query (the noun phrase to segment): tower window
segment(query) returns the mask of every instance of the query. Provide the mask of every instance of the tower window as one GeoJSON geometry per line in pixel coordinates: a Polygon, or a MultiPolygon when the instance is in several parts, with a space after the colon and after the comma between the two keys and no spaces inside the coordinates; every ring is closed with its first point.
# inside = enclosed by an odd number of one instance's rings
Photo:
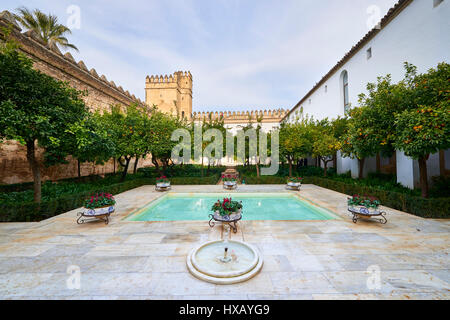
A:
{"type": "Polygon", "coordinates": [[[182,118],[183,120],[185,116],[185,112],[183,111],[182,111],[182,118]]]}
{"type": "Polygon", "coordinates": [[[366,53],[367,55],[367,60],[369,60],[372,56],[372,48],[370,47],[371,48],[367,49],[366,53]]]}
{"type": "Polygon", "coordinates": [[[311,103],[311,99],[310,98],[308,102],[309,102],[310,105],[311,103]]]}
{"type": "Polygon", "coordinates": [[[325,92],[326,94],[328,90],[328,86],[326,85],[325,85],[325,92]]]}

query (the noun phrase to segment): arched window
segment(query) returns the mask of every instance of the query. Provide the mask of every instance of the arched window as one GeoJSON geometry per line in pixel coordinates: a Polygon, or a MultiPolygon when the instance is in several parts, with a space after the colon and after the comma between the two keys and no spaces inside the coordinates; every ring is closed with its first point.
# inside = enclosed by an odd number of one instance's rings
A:
{"type": "Polygon", "coordinates": [[[344,106],[344,111],[346,112],[349,110],[350,106],[349,98],[348,83],[348,72],[345,70],[344,70],[341,75],[342,83],[343,100],[344,106]]]}
{"type": "Polygon", "coordinates": [[[182,111],[182,119],[186,118],[185,117],[185,113],[186,112],[182,111]]]}

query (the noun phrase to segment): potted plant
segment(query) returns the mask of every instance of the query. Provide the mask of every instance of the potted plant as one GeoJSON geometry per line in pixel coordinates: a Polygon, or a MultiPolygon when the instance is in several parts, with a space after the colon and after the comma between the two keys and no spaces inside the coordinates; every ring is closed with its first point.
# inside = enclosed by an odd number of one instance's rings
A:
{"type": "Polygon", "coordinates": [[[224,198],[223,201],[218,200],[212,207],[211,209],[214,213],[215,217],[226,220],[233,220],[240,216],[242,212],[242,203],[237,201],[233,201],[232,198],[224,198]]]}
{"type": "Polygon", "coordinates": [[[301,185],[303,178],[301,177],[291,177],[287,179],[287,183],[289,187],[297,187],[297,188],[301,185]]]}
{"type": "Polygon", "coordinates": [[[230,175],[222,175],[222,180],[225,186],[235,186],[237,182],[235,177],[234,177],[230,175]]]}
{"type": "Polygon", "coordinates": [[[156,179],[156,183],[158,188],[166,188],[170,187],[170,182],[166,176],[162,176],[156,179]]]}
{"type": "Polygon", "coordinates": [[[349,198],[348,199],[348,206],[349,210],[354,211],[356,211],[364,214],[365,213],[372,214],[376,211],[378,211],[378,209],[381,203],[377,198],[369,196],[361,196],[356,194],[349,198]]]}
{"type": "Polygon", "coordinates": [[[115,211],[115,206],[116,202],[112,194],[101,192],[103,193],[97,193],[93,195],[89,198],[85,200],[84,205],[84,212],[83,212],[85,216],[95,216],[108,215],[115,211]]]}

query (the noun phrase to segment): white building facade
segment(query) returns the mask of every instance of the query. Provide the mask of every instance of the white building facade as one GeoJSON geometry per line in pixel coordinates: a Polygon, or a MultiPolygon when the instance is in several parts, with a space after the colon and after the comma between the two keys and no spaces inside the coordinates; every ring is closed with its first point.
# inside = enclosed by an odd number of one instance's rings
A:
{"type": "MultiPolygon", "coordinates": [[[[403,79],[405,74],[404,62],[409,62],[416,66],[421,74],[430,68],[434,68],[441,62],[448,62],[450,53],[450,1],[440,0],[402,0],[397,3],[380,22],[379,26],[372,30],[326,75],[322,79],[287,115],[283,121],[294,122],[301,110],[315,119],[332,118],[345,115],[345,108],[358,106],[358,94],[367,92],[366,86],[368,82],[376,83],[377,77],[391,74],[394,83],[403,79]]],[[[408,187],[412,188],[418,185],[419,179],[418,163],[407,157],[398,150],[396,156],[391,159],[381,159],[382,165],[387,167],[391,164],[399,182],[408,187]]],[[[428,162],[428,177],[439,175],[444,167],[444,171],[450,169],[450,151],[430,155],[428,162]]],[[[355,178],[358,174],[358,162],[349,158],[337,157],[337,173],[351,172],[355,178]]],[[[367,159],[365,166],[364,174],[375,170],[375,159],[367,159]]]]}

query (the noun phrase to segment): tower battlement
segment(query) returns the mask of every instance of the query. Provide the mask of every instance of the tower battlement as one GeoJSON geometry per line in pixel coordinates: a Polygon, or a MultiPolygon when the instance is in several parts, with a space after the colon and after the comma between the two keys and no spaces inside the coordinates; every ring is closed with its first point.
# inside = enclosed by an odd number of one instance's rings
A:
{"type": "Polygon", "coordinates": [[[146,97],[146,103],[149,105],[156,105],[160,111],[181,117],[190,118],[192,111],[192,95],[193,79],[190,71],[177,71],[170,75],[155,75],[147,76],[145,85],[146,97]]]}
{"type": "Polygon", "coordinates": [[[213,119],[213,120],[223,118],[224,122],[229,124],[236,123],[246,123],[250,120],[255,123],[259,118],[262,123],[273,123],[280,122],[283,118],[289,111],[282,108],[276,109],[271,109],[244,111],[227,111],[221,112],[217,111],[213,112],[194,112],[192,115],[192,119],[195,121],[203,121],[213,119]]]}
{"type": "Polygon", "coordinates": [[[191,82],[192,82],[192,76],[190,72],[190,71],[178,71],[173,74],[169,75],[155,75],[147,76],[146,79],[146,83],[177,83],[178,81],[187,80],[191,82]]]}

